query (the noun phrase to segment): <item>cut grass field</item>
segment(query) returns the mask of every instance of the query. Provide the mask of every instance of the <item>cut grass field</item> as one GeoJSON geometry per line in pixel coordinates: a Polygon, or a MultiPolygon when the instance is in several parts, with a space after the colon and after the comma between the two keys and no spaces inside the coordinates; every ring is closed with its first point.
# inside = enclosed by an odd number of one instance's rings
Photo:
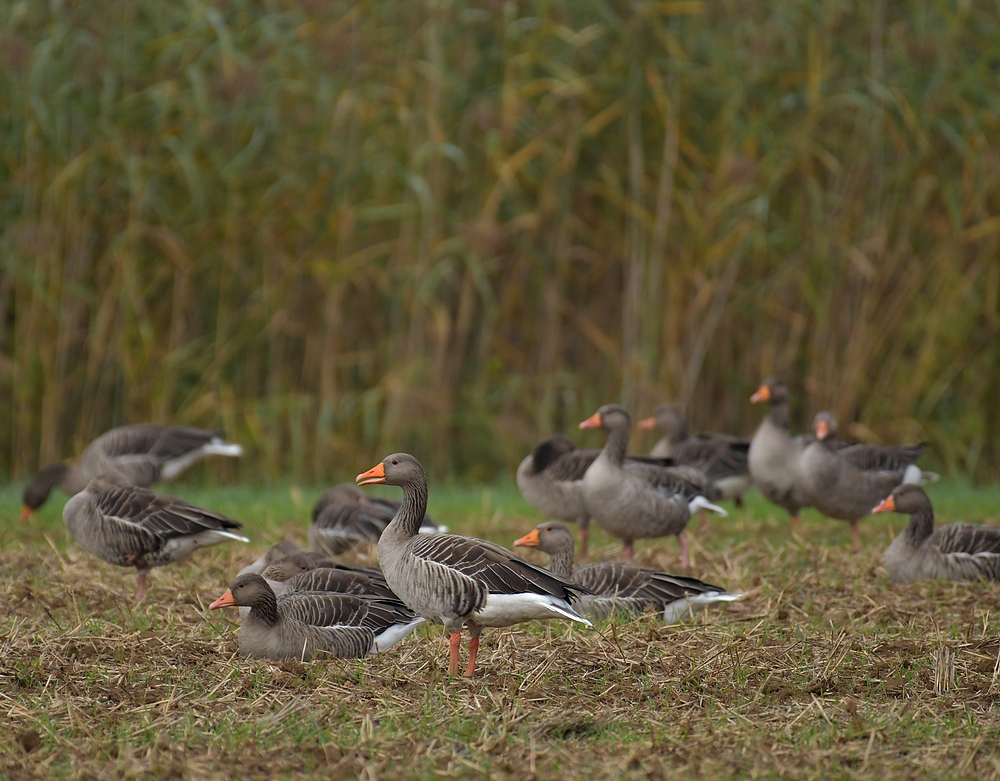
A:
{"type": "MultiPolygon", "coordinates": [[[[147,600],[133,606],[134,574],[93,559],[67,538],[61,523],[62,496],[53,497],[28,528],[18,524],[19,487],[0,489],[0,777],[174,778],[440,778],[652,778],[821,777],[825,778],[994,777],[1000,774],[1000,586],[992,584],[889,584],[881,565],[882,552],[905,518],[894,514],[863,521],[864,553],[850,553],[848,526],[807,513],[801,535],[791,534],[784,515],[753,494],[746,509],[691,530],[696,576],[747,594],[743,601],[675,626],[662,626],[651,615],[630,623],[602,623],[589,631],[554,622],[485,633],[477,679],[447,678],[447,639],[440,627],[424,628],[388,654],[367,660],[273,663],[239,658],[236,616],[206,610],[242,563],[282,536],[304,539],[311,504],[320,489],[179,484],[167,491],[243,520],[252,545],[219,545],[184,565],[153,570],[147,600]]],[[[513,487],[431,486],[430,511],[454,531],[480,535],[508,545],[540,520],[513,487]]],[[[931,487],[940,522],[964,520],[1000,523],[1000,487],[977,489],[949,482],[931,487]]],[[[639,543],[638,560],[675,572],[678,546],[670,539],[639,543]]],[[[597,555],[614,555],[613,540],[597,533],[597,555]]]]}

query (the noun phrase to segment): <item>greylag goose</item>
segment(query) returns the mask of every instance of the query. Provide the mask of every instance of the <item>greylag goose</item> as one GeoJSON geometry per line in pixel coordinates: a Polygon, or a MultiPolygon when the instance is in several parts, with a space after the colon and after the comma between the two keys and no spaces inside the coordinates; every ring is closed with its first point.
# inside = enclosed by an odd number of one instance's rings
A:
{"type": "MultiPolygon", "coordinates": [[[[310,543],[314,548],[332,556],[340,555],[360,543],[376,543],[398,509],[399,503],[386,498],[365,496],[354,484],[342,483],[323,493],[314,505],[309,536],[310,543]]],[[[420,533],[432,533],[445,532],[448,528],[437,526],[431,517],[425,515],[420,528],[420,533]]]]}
{"type": "Polygon", "coordinates": [[[43,505],[56,486],[73,496],[82,491],[93,478],[103,475],[113,475],[121,484],[147,487],[162,479],[171,480],[197,461],[210,455],[241,456],[243,447],[223,441],[224,431],[172,426],[144,425],[115,428],[100,436],[87,447],[75,465],[62,462],[50,465],[41,470],[24,490],[21,522],[27,522],[33,512],[43,505]]]}
{"type": "Polygon", "coordinates": [[[381,570],[375,567],[339,562],[321,552],[303,549],[298,544],[291,540],[283,540],[275,545],[250,564],[242,568],[237,574],[262,574],[267,567],[286,558],[300,555],[309,559],[315,568],[331,568],[346,571],[363,573],[375,577],[381,577],[381,570]]]}
{"type": "Polygon", "coordinates": [[[211,609],[235,606],[251,608],[240,628],[239,643],[241,652],[250,656],[272,659],[297,659],[306,662],[320,655],[341,658],[358,658],[388,650],[424,621],[396,599],[365,597],[327,592],[294,592],[278,598],[262,576],[250,573],[237,576],[228,590],[210,605],[211,609]]]}
{"type": "Polygon", "coordinates": [[[874,514],[896,512],[910,514],[910,521],[906,527],[893,541],[885,553],[884,562],[890,578],[896,582],[908,582],[920,580],[1000,580],[1000,527],[988,525],[960,523],[944,525],[935,529],[934,511],[929,499],[921,487],[910,483],[896,487],[887,498],[870,511],[874,514]]]}
{"type": "Polygon", "coordinates": [[[670,458],[677,464],[691,466],[701,471],[713,481],[719,490],[722,499],[734,499],[738,507],[742,507],[742,495],[753,484],[749,474],[748,455],[750,440],[720,433],[705,432],[690,436],[686,417],[678,404],[661,404],[653,410],[653,415],[640,421],[639,428],[646,430],[658,429],[663,435],[650,452],[653,457],[670,458]]]}
{"type": "Polygon", "coordinates": [[[799,466],[801,455],[812,438],[802,436],[790,437],[790,409],[788,389],[780,379],[772,377],[765,380],[749,400],[754,404],[768,402],[771,408],[758,428],[751,442],[748,457],[749,468],[752,479],[764,496],[790,512],[793,528],[800,527],[799,511],[808,504],[799,479],[799,466]]]}
{"type": "Polygon", "coordinates": [[[703,474],[691,467],[664,467],[652,464],[632,463],[626,467],[625,461],[630,431],[630,416],[626,410],[616,405],[604,405],[592,416],[580,424],[581,429],[603,429],[609,431],[605,447],[583,477],[581,490],[589,513],[605,531],[623,540],[626,561],[634,562],[634,541],[638,539],[674,535],[678,536],[683,568],[689,569],[689,557],[683,532],[692,514],[702,508],[726,516],[725,510],[709,502],[705,495],[715,498],[717,490],[703,474]]]}
{"type": "Polygon", "coordinates": [[[650,607],[660,613],[665,622],[675,622],[696,608],[717,602],[735,601],[742,596],[692,578],[677,576],[634,564],[617,562],[597,562],[573,568],[574,546],[572,535],[566,526],[557,522],[542,523],[514,542],[514,547],[533,547],[550,555],[548,569],[566,579],[571,580],[591,592],[576,598],[574,605],[591,618],[605,618],[617,612],[636,616],[650,607]]]}
{"type": "Polygon", "coordinates": [[[147,488],[121,485],[106,477],[94,478],[81,492],[70,498],[63,510],[64,522],[71,536],[88,552],[112,564],[134,567],[137,571],[137,599],[144,597],[147,572],[152,568],[184,560],[200,548],[231,540],[250,542],[246,538],[230,530],[242,528],[240,522],[169,496],[158,494],[147,488]]]}
{"type": "Polygon", "coordinates": [[[898,446],[850,445],[835,440],[836,422],[828,412],[820,412],[814,420],[815,440],[805,447],[800,457],[799,478],[807,503],[828,517],[849,521],[854,551],[861,552],[858,521],[871,513],[871,508],[900,484],[925,484],[938,478],[935,474],[922,472],[913,462],[922,454],[923,448],[919,444],[898,446]]]}
{"type": "Polygon", "coordinates": [[[584,589],[543,569],[530,564],[499,545],[475,538],[446,534],[418,535],[427,504],[427,484],[423,467],[412,455],[400,453],[389,456],[356,478],[360,485],[387,484],[403,488],[403,501],[393,520],[382,534],[378,544],[378,556],[389,587],[415,612],[433,622],[443,624],[450,635],[450,674],[457,674],[462,626],[470,630],[469,659],[465,674],[468,678],[474,675],[480,635],[484,627],[504,627],[527,621],[560,618],[590,626],[590,622],[575,611],[570,600],[584,589]]]}

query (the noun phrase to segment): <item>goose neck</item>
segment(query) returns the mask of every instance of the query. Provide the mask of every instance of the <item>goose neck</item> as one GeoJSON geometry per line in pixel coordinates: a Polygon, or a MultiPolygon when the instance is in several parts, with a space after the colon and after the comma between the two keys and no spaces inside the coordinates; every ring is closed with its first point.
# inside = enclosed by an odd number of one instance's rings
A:
{"type": "Polygon", "coordinates": [[[614,426],[609,431],[608,438],[602,454],[610,463],[616,466],[621,467],[624,463],[629,441],[629,432],[627,427],[623,426],[614,426]]]}
{"type": "Polygon", "coordinates": [[[271,588],[263,591],[251,608],[249,618],[268,626],[273,626],[278,623],[279,617],[277,606],[277,598],[271,588]]]}
{"type": "Polygon", "coordinates": [[[933,533],[934,527],[934,514],[932,506],[918,508],[912,515],[906,529],[907,538],[913,546],[918,546],[922,543],[933,533]]]}
{"type": "Polygon", "coordinates": [[[790,407],[787,401],[772,402],[768,415],[769,420],[775,425],[786,431],[790,430],[790,407]]]}
{"type": "Polygon", "coordinates": [[[548,565],[548,570],[554,574],[568,580],[572,574],[574,556],[572,546],[566,546],[550,554],[548,565]]]}
{"type": "Polygon", "coordinates": [[[403,494],[403,500],[392,521],[385,533],[399,534],[405,537],[412,537],[419,533],[424,518],[426,514],[428,495],[426,479],[420,478],[407,483],[402,486],[403,494]]]}

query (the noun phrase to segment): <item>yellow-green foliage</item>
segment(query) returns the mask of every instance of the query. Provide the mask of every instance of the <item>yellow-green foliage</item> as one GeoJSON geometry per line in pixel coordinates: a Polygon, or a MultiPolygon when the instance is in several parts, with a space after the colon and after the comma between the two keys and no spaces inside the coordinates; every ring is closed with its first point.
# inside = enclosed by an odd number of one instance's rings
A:
{"type": "Polygon", "coordinates": [[[355,0],[0,2],[0,406],[0,469],[16,474],[72,452],[109,425],[145,419],[224,426],[256,453],[240,467],[249,474],[292,472],[311,480],[356,470],[389,449],[413,449],[438,472],[456,470],[484,480],[509,467],[539,435],[574,424],[600,403],[620,398],[641,414],[666,397],[687,402],[695,426],[750,431],[761,414],[745,402],[761,377],[778,371],[794,389],[799,424],[828,406],[861,437],[927,440],[938,466],[989,476],[1000,466],[1000,132],[1000,15],[990,3],[805,0],[683,2],[355,0]]]}

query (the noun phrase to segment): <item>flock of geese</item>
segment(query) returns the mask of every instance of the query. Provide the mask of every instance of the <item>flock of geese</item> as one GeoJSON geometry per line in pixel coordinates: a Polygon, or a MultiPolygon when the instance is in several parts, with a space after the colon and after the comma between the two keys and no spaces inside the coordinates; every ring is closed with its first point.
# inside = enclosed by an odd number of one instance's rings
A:
{"type": "MultiPolygon", "coordinates": [[[[685,572],[690,566],[684,531],[693,514],[728,514],[715,502],[732,501],[741,508],[743,495],[753,484],[771,501],[788,510],[795,525],[802,507],[850,522],[855,550],[859,550],[858,520],[875,512],[909,513],[909,524],[887,549],[884,562],[891,579],[1000,579],[1000,527],[956,523],[935,529],[933,508],[921,485],[938,477],[915,466],[923,447],[850,445],[836,439],[836,423],[827,412],[816,415],[812,434],[791,436],[789,392],[780,380],[771,377],[750,398],[771,408],[751,440],[715,432],[690,435],[681,409],[663,404],[639,428],[660,430],[662,437],[649,455],[629,454],[630,414],[619,405],[605,405],[580,424],[580,428],[607,432],[603,449],[579,449],[562,433],[540,442],[518,467],[517,484],[527,500],[550,519],[512,543],[549,554],[548,567],[535,566],[494,542],[450,533],[427,515],[428,483],[420,461],[405,452],[390,455],[350,483],[333,487],[313,507],[308,551],[291,541],[280,542],[241,570],[212,608],[239,607],[242,619],[238,644],[243,654],[267,658],[359,657],[388,650],[424,622],[442,623],[450,635],[449,674],[458,674],[462,630],[471,633],[465,675],[474,675],[481,630],[536,620],[561,619],[589,626],[592,620],[635,615],[651,609],[671,623],[700,606],[739,599],[741,595],[687,576],[666,573],[633,563],[637,540],[676,535],[685,572]],[[586,556],[591,521],[622,541],[624,562],[604,561],[576,566],[572,531],[561,520],[579,524],[582,554],[586,556]],[[348,564],[336,558],[359,544],[377,544],[379,568],[348,564]],[[370,496],[357,487],[378,484],[402,488],[402,501],[370,496]]],[[[44,468],[25,489],[21,519],[26,523],[57,486],[71,495],[62,514],[70,535],[93,556],[137,571],[137,600],[145,595],[147,572],[153,567],[184,560],[200,548],[231,540],[245,542],[239,521],[151,490],[152,483],[172,478],[206,455],[240,456],[241,446],[225,442],[221,431],[139,424],[115,429],[94,440],[74,465],[61,463],[44,468]]]]}

